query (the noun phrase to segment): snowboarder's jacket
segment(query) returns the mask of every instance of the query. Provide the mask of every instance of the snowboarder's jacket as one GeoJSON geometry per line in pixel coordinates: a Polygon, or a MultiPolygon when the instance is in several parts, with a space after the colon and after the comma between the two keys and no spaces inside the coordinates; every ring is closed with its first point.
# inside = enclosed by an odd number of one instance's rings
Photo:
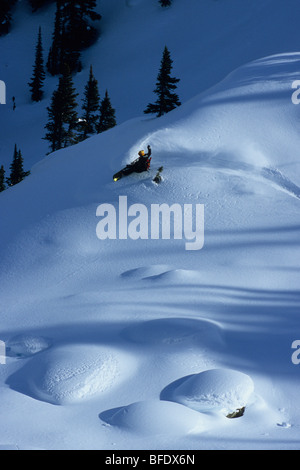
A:
{"type": "Polygon", "coordinates": [[[151,156],[151,148],[149,144],[148,147],[148,153],[141,156],[134,162],[134,171],[138,172],[139,173],[145,171],[146,171],[150,168],[151,156]]]}

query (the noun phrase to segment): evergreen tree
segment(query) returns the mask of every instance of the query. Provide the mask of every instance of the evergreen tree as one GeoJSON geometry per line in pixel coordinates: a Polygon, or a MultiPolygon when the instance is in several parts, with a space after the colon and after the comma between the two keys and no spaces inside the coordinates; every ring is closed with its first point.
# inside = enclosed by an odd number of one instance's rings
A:
{"type": "Polygon", "coordinates": [[[96,28],[92,25],[92,22],[101,20],[101,15],[94,11],[97,5],[96,0],[65,0],[63,3],[63,13],[65,21],[67,39],[72,42],[74,49],[79,51],[91,45],[91,44],[96,38],[97,32],[96,28]]]}
{"type": "Polygon", "coordinates": [[[93,26],[92,22],[98,21],[102,18],[100,14],[94,11],[97,5],[97,0],[83,0],[81,3],[81,13],[84,20],[83,28],[81,25],[81,36],[82,48],[88,47],[94,42],[95,42],[98,36],[98,32],[97,27],[93,26]]]}
{"type": "Polygon", "coordinates": [[[31,92],[31,100],[37,102],[41,100],[43,96],[43,92],[42,90],[45,77],[43,55],[42,40],[41,27],[39,28],[38,39],[36,49],[35,63],[34,67],[33,76],[31,81],[29,85],[31,92]]]}
{"type": "Polygon", "coordinates": [[[61,64],[67,64],[69,67],[71,72],[78,72],[82,70],[82,66],[80,58],[80,38],[77,37],[78,33],[78,28],[76,27],[78,20],[80,23],[79,13],[78,0],[71,0],[63,1],[61,0],[62,6],[62,11],[61,48],[61,55],[63,56],[61,60],[61,64]]]}
{"type": "Polygon", "coordinates": [[[75,130],[78,122],[77,111],[76,112],[77,104],[76,99],[78,95],[75,90],[69,67],[65,65],[63,73],[59,80],[58,88],[54,91],[51,102],[51,106],[47,108],[49,120],[45,127],[48,131],[43,139],[50,141],[50,147],[52,152],[76,143],[76,139],[75,130]]]}
{"type": "Polygon", "coordinates": [[[13,160],[9,170],[11,170],[9,179],[8,177],[7,179],[7,183],[9,186],[13,186],[21,182],[24,178],[30,174],[30,171],[24,172],[23,165],[23,158],[20,150],[17,149],[17,145],[15,145],[14,152],[13,160]]]}
{"type": "Polygon", "coordinates": [[[149,114],[147,113],[155,114],[159,117],[181,105],[178,95],[174,91],[177,87],[177,83],[181,80],[176,78],[171,77],[172,64],[173,62],[171,59],[169,50],[165,47],[161,63],[161,67],[157,79],[156,88],[154,91],[158,96],[157,101],[153,104],[149,104],[144,112],[144,113],[149,114]]]}
{"type": "Polygon", "coordinates": [[[54,76],[60,74],[62,71],[62,64],[64,63],[63,52],[63,33],[62,10],[61,5],[58,0],[56,3],[56,9],[54,26],[54,30],[52,40],[52,44],[49,51],[47,65],[47,69],[50,74],[54,76]]]}
{"type": "Polygon", "coordinates": [[[163,8],[164,7],[171,6],[171,0],[159,0],[159,2],[163,8]]]}
{"type": "Polygon", "coordinates": [[[48,131],[43,139],[50,141],[50,151],[53,152],[62,148],[63,144],[63,125],[62,118],[63,98],[60,93],[59,88],[53,92],[51,102],[51,106],[47,108],[48,112],[49,121],[45,127],[48,131]]]}
{"type": "Polygon", "coordinates": [[[81,50],[89,46],[97,38],[97,29],[90,23],[101,19],[101,15],[95,12],[96,0],[56,0],[57,5],[52,45],[49,52],[47,67],[50,74],[55,75],[62,73],[63,64],[67,63],[72,73],[82,70],[82,66],[80,58],[81,50]]]}
{"type": "Polygon", "coordinates": [[[3,165],[2,165],[0,169],[0,192],[4,191],[6,189],[5,182],[5,171],[3,165]]]}
{"type": "Polygon", "coordinates": [[[98,87],[98,83],[93,74],[93,70],[91,65],[90,70],[89,79],[85,88],[83,104],[82,108],[84,112],[82,121],[81,122],[82,131],[79,140],[85,140],[88,136],[97,132],[97,124],[100,105],[100,97],[98,87]]]}
{"type": "Polygon", "coordinates": [[[11,27],[12,17],[11,11],[16,2],[16,0],[1,0],[0,5],[0,36],[3,35],[7,34],[10,30],[11,27]]]}
{"type": "Polygon", "coordinates": [[[106,90],[105,96],[102,101],[100,107],[100,115],[99,122],[97,128],[97,132],[100,133],[112,128],[116,125],[115,110],[112,106],[111,103],[110,99],[108,95],[108,91],[106,90]]]}

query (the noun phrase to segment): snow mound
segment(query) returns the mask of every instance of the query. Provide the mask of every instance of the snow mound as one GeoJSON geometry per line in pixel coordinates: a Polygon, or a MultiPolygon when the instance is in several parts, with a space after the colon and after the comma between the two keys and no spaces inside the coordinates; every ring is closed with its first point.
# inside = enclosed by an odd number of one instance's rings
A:
{"type": "Polygon", "coordinates": [[[121,353],[102,346],[90,345],[70,345],[55,348],[33,358],[26,365],[20,373],[15,375],[9,382],[11,386],[21,392],[43,401],[58,405],[66,405],[82,401],[109,390],[127,376],[131,369],[132,363],[127,354],[121,353]]]}
{"type": "Polygon", "coordinates": [[[252,379],[247,375],[236,370],[222,369],[212,369],[190,376],[179,385],[173,392],[173,400],[195,410],[202,412],[214,411],[218,411],[226,415],[246,406],[254,390],[254,385],[252,379]]]}
{"type": "Polygon", "coordinates": [[[146,267],[142,267],[136,268],[126,271],[121,274],[121,277],[126,278],[155,281],[159,282],[178,283],[191,282],[191,283],[199,281],[199,274],[197,271],[182,269],[172,269],[166,265],[153,265],[146,267]]]}
{"type": "Polygon", "coordinates": [[[47,349],[51,346],[51,341],[46,338],[38,336],[21,334],[13,337],[7,342],[6,347],[6,351],[9,356],[14,357],[29,357],[47,349]]]}
{"type": "Polygon", "coordinates": [[[167,271],[168,267],[169,266],[163,265],[149,265],[151,266],[140,267],[129,270],[122,273],[120,277],[124,278],[143,279],[158,275],[163,273],[167,271]]]}
{"type": "Polygon", "coordinates": [[[222,343],[222,338],[220,330],[217,324],[209,321],[200,319],[178,318],[165,318],[163,319],[158,319],[142,322],[136,326],[125,328],[122,333],[125,338],[136,343],[141,343],[149,345],[172,346],[192,344],[197,344],[203,346],[209,344],[222,343]]]}
{"type": "Polygon", "coordinates": [[[172,269],[174,270],[170,270],[157,274],[151,275],[146,278],[152,281],[159,281],[175,283],[196,282],[199,280],[199,275],[200,274],[195,271],[191,270],[179,269],[172,269]]]}
{"type": "Polygon", "coordinates": [[[122,428],[140,434],[145,434],[152,435],[156,434],[181,435],[192,433],[198,433],[206,431],[215,425],[215,420],[210,416],[199,413],[177,403],[166,401],[151,400],[137,402],[112,410],[105,411],[99,415],[100,419],[110,425],[122,428]]]}

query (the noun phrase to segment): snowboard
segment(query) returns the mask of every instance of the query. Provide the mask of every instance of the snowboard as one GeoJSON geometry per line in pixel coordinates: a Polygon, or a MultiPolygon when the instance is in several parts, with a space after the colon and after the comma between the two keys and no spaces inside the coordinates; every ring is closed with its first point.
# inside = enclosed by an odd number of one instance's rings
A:
{"type": "MultiPolygon", "coordinates": [[[[147,171],[147,168],[141,167],[140,162],[140,158],[138,158],[121,170],[113,175],[113,180],[116,181],[120,180],[122,177],[127,176],[135,172],[140,173],[144,171],[147,171]]],[[[149,167],[150,165],[151,157],[149,161],[149,167]]]]}
{"type": "Polygon", "coordinates": [[[125,168],[113,175],[113,179],[115,182],[119,180],[124,176],[131,173],[126,173],[126,168],[125,168]]]}

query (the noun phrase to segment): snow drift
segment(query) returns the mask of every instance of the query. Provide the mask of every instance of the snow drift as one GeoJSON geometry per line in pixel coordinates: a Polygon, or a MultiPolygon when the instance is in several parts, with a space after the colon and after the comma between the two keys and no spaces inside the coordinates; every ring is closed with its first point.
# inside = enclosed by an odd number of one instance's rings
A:
{"type": "Polygon", "coordinates": [[[109,390],[125,377],[128,378],[132,365],[130,365],[130,358],[124,354],[121,356],[108,348],[75,344],[71,346],[58,347],[33,359],[10,380],[9,384],[21,392],[28,393],[35,398],[41,400],[58,405],[65,405],[83,401],[97,394],[103,393],[109,390]]]}
{"type": "Polygon", "coordinates": [[[174,400],[198,411],[219,411],[226,415],[229,415],[237,410],[245,407],[254,391],[254,385],[252,379],[247,375],[236,371],[221,369],[214,369],[190,376],[174,390],[174,400]]]}

